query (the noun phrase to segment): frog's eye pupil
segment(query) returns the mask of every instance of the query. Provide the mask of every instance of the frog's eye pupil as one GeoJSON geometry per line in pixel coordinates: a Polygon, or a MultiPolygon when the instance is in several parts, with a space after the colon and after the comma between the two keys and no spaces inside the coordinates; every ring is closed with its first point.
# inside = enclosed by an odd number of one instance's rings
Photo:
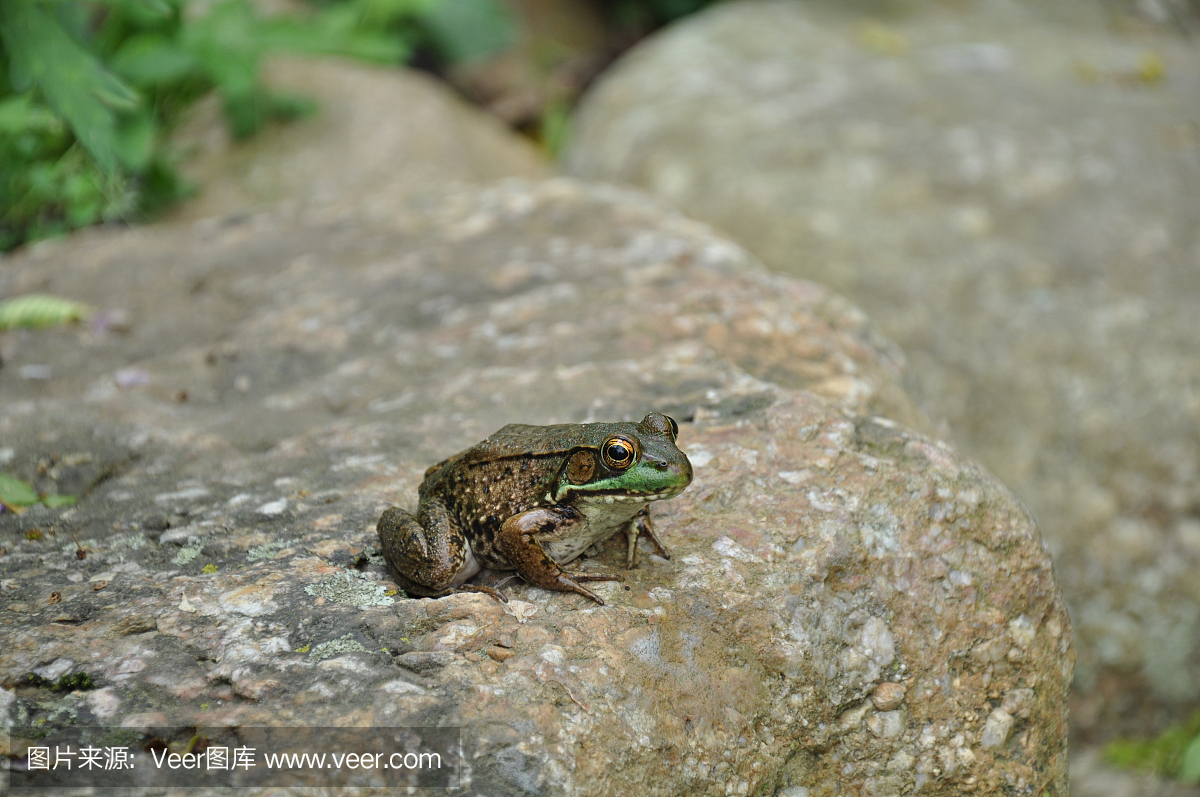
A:
{"type": "Polygon", "coordinates": [[[665,416],[670,423],[672,439],[677,438],[679,430],[677,422],[670,416],[665,416]]]}

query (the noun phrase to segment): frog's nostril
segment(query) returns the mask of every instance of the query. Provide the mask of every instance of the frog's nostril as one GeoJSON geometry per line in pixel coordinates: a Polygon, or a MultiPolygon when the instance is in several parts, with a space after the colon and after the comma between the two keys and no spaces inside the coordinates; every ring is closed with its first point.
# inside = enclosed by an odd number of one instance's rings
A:
{"type": "Polygon", "coordinates": [[[669,469],[669,463],[663,460],[654,460],[653,465],[656,469],[664,471],[669,469]]]}

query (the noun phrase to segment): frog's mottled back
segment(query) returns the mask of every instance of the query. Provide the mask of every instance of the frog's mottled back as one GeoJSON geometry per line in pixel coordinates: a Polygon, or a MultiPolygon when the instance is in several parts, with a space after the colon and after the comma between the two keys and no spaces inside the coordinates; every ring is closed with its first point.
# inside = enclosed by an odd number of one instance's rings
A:
{"type": "Polygon", "coordinates": [[[536,497],[546,494],[548,485],[561,467],[561,455],[551,454],[508,456],[477,456],[481,444],[452,458],[453,467],[443,468],[427,477],[421,488],[422,500],[427,496],[439,498],[469,541],[474,555],[485,568],[508,569],[496,550],[495,536],[504,520],[537,504],[536,497]]]}

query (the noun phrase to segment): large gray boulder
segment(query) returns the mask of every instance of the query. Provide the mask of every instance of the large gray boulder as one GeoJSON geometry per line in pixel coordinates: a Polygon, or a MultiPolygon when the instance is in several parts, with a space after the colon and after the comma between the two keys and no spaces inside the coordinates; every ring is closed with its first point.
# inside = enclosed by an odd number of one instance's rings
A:
{"type": "Polygon", "coordinates": [[[193,107],[170,141],[184,175],[198,186],[198,195],[170,213],[174,220],[192,220],[252,213],[283,203],[302,201],[332,205],[348,202],[356,204],[368,193],[384,206],[404,194],[426,191],[449,182],[549,176],[550,169],[542,154],[528,141],[512,134],[500,121],[478,111],[431,76],[412,70],[397,70],[331,58],[276,57],[265,64],[262,81],[270,90],[315,101],[315,114],[287,124],[270,124],[246,141],[233,141],[224,122],[218,96],[210,96],[193,107]]]}
{"type": "Polygon", "coordinates": [[[1200,165],[1195,98],[1200,95],[1200,50],[1169,32],[1105,27],[1104,3],[891,3],[891,12],[838,4],[775,2],[721,4],[633,49],[592,91],[578,115],[565,166],[572,175],[642,185],[729,233],[777,270],[816,279],[851,297],[905,349],[927,397],[947,421],[952,439],[998,474],[1033,509],[1050,542],[1075,623],[1080,655],[1072,720],[1082,732],[1144,731],[1200,703],[1200,322],[1200,165]]]}
{"type": "MultiPolygon", "coordinates": [[[[562,180],[446,190],[386,206],[366,200],[358,212],[298,202],[239,221],[81,234],[4,260],[5,291],[37,286],[110,311],[83,328],[5,334],[0,410],[6,472],[82,498],[74,508],[1,515],[0,698],[17,729],[56,724],[462,726],[470,792],[501,794],[953,794],[1066,793],[1066,695],[1072,672],[1071,631],[1046,549],[1029,514],[993,476],[916,428],[928,424],[903,386],[903,358],[859,311],[823,287],[767,272],[741,248],[632,192],[562,180]],[[507,607],[482,594],[408,601],[395,591],[377,554],[376,519],[391,502],[412,507],[424,468],[509,422],[544,423],[639,417],[652,408],[675,414],[697,478],[681,497],[656,508],[670,561],[644,552],[625,582],[598,585],[606,606],[509,582],[507,607]],[[54,692],[48,686],[86,672],[95,688],[54,692]],[[25,365],[50,366],[49,379],[19,379],[25,365]]],[[[601,567],[620,568],[624,542],[611,539],[594,558],[601,567]]]]}

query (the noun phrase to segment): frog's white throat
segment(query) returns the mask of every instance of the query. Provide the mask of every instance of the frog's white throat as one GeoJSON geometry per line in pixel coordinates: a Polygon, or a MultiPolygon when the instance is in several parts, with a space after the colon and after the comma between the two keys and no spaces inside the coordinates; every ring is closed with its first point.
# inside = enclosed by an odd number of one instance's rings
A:
{"type": "Polygon", "coordinates": [[[551,493],[546,493],[545,500],[551,503],[560,503],[569,500],[573,503],[591,506],[606,504],[642,504],[673,497],[681,492],[681,489],[672,488],[653,493],[626,493],[622,494],[614,493],[589,493],[585,491],[570,490],[556,500],[551,493]]]}
{"type": "Polygon", "coordinates": [[[627,526],[639,512],[646,501],[615,501],[611,502],[575,500],[574,505],[583,516],[583,523],[573,528],[568,536],[559,539],[550,534],[540,540],[543,546],[553,559],[561,564],[571,561],[582,554],[593,545],[603,541],[627,526]]]}
{"type": "Polygon", "coordinates": [[[589,495],[585,493],[576,495],[576,500],[583,503],[593,504],[630,503],[645,503],[669,497],[679,492],[668,490],[656,493],[640,494],[599,494],[589,495]]]}

